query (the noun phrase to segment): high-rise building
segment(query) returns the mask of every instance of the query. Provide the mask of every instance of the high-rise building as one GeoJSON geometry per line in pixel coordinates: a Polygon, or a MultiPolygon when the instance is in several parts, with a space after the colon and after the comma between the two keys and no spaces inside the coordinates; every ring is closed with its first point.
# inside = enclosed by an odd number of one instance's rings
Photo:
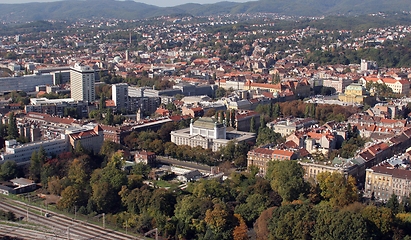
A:
{"type": "Polygon", "coordinates": [[[128,96],[128,84],[126,83],[121,83],[117,84],[113,84],[112,87],[112,100],[114,101],[117,111],[126,110],[128,110],[129,105],[128,96]]]}
{"type": "Polygon", "coordinates": [[[71,98],[78,101],[84,101],[91,102],[95,101],[95,77],[94,70],[87,66],[76,63],[73,69],[71,67],[70,74],[71,94],[71,98]]]}

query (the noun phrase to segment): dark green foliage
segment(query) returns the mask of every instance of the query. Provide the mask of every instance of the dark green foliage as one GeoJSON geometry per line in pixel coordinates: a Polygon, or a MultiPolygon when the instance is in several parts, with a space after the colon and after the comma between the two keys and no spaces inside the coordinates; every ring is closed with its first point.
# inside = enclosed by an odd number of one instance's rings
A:
{"type": "Polygon", "coordinates": [[[257,140],[257,144],[258,146],[271,143],[275,144],[279,143],[283,141],[283,139],[281,136],[281,134],[275,132],[267,127],[260,127],[258,133],[257,140]]]}
{"type": "Polygon", "coordinates": [[[316,221],[316,217],[317,213],[313,210],[312,206],[305,204],[290,204],[274,209],[272,218],[269,224],[269,239],[312,239],[311,235],[314,230],[315,225],[316,221]]]}
{"type": "Polygon", "coordinates": [[[0,210],[0,220],[12,221],[16,221],[17,220],[16,216],[13,212],[7,211],[7,212],[3,210],[0,210]]]}
{"type": "Polygon", "coordinates": [[[271,185],[274,191],[278,192],[284,201],[289,202],[299,199],[301,195],[305,195],[307,192],[309,187],[308,183],[304,181],[303,177],[304,175],[304,171],[302,167],[295,161],[271,161],[268,168],[267,173],[267,178],[271,181],[271,185]]]}
{"type": "Polygon", "coordinates": [[[6,161],[0,165],[0,179],[4,181],[7,181],[16,177],[17,177],[18,172],[17,165],[14,161],[7,160],[9,161],[6,161]]]}
{"type": "Polygon", "coordinates": [[[11,112],[9,116],[9,120],[7,129],[8,139],[16,139],[20,136],[19,135],[16,122],[16,118],[14,114],[14,112],[11,112]]]}
{"type": "Polygon", "coordinates": [[[386,207],[390,209],[394,213],[392,214],[396,214],[400,212],[400,206],[401,208],[399,201],[398,202],[398,197],[394,194],[392,194],[390,198],[386,204],[386,207]]]}

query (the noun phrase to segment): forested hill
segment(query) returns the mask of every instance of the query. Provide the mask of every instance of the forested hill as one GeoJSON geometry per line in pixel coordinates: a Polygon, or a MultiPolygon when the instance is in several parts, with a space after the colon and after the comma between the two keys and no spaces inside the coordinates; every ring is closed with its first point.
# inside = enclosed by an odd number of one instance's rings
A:
{"type": "Polygon", "coordinates": [[[0,4],[0,20],[5,21],[21,21],[44,20],[53,19],[57,20],[64,19],[75,19],[84,18],[89,19],[102,17],[106,18],[135,19],[148,18],[163,15],[181,14],[204,15],[211,15],[231,13],[254,13],[261,12],[282,14],[286,15],[309,16],[336,15],[336,14],[352,15],[381,12],[393,12],[411,11],[411,1],[397,0],[364,0],[362,1],[354,0],[267,0],[251,1],[243,3],[225,2],[221,2],[214,4],[186,4],[173,7],[169,7],[163,8],[151,5],[130,1],[98,0],[67,0],[58,2],[38,3],[14,4],[0,4]]]}

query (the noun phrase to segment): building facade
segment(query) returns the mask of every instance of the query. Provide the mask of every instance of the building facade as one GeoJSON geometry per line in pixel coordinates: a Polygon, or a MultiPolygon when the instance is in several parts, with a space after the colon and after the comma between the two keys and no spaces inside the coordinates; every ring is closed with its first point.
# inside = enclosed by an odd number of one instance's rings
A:
{"type": "Polygon", "coordinates": [[[68,143],[66,135],[61,135],[61,138],[56,139],[47,141],[42,141],[25,144],[17,145],[17,142],[14,140],[6,141],[6,147],[5,152],[1,154],[1,161],[5,161],[9,160],[14,161],[18,163],[30,161],[31,156],[34,151],[38,151],[42,147],[43,147],[47,155],[57,155],[64,152],[68,152],[68,143]]]}
{"type": "Polygon", "coordinates": [[[71,98],[78,101],[85,101],[90,103],[95,101],[95,77],[94,70],[88,66],[84,66],[77,63],[70,71],[71,94],[71,98]]]}
{"type": "Polygon", "coordinates": [[[392,194],[396,194],[400,201],[404,198],[409,196],[411,188],[411,171],[406,169],[395,168],[390,165],[386,164],[382,164],[366,170],[365,196],[370,198],[374,198],[381,201],[387,201],[391,198],[392,194]]]}
{"type": "Polygon", "coordinates": [[[116,108],[117,111],[120,111],[124,110],[124,111],[128,110],[129,105],[128,90],[128,84],[126,83],[120,83],[118,84],[113,84],[112,87],[112,100],[114,101],[116,108]]]}
{"type": "Polygon", "coordinates": [[[178,145],[187,145],[193,147],[200,146],[205,149],[212,149],[214,152],[227,145],[229,141],[235,141],[235,143],[250,142],[255,142],[256,135],[253,133],[237,131],[227,131],[226,127],[224,123],[219,123],[213,119],[209,117],[203,117],[194,122],[192,121],[189,128],[179,130],[171,132],[171,141],[178,145]]]}

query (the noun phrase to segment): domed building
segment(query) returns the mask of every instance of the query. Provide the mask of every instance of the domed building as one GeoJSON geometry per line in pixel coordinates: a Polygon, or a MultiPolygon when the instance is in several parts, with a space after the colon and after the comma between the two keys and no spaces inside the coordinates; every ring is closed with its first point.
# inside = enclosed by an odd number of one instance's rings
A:
{"type": "Polygon", "coordinates": [[[370,95],[366,89],[365,87],[360,84],[353,83],[346,87],[345,91],[344,93],[339,95],[338,98],[341,101],[348,103],[354,103],[363,104],[365,103],[371,106],[375,105],[375,97],[370,95]]]}
{"type": "Polygon", "coordinates": [[[219,124],[214,118],[208,117],[204,117],[194,121],[192,120],[189,128],[173,131],[171,133],[171,141],[178,145],[187,145],[191,147],[201,146],[205,149],[212,149],[214,152],[227,145],[229,141],[234,141],[238,144],[244,142],[255,142],[256,136],[254,133],[231,130],[231,128],[227,128],[224,122],[219,124]]]}

